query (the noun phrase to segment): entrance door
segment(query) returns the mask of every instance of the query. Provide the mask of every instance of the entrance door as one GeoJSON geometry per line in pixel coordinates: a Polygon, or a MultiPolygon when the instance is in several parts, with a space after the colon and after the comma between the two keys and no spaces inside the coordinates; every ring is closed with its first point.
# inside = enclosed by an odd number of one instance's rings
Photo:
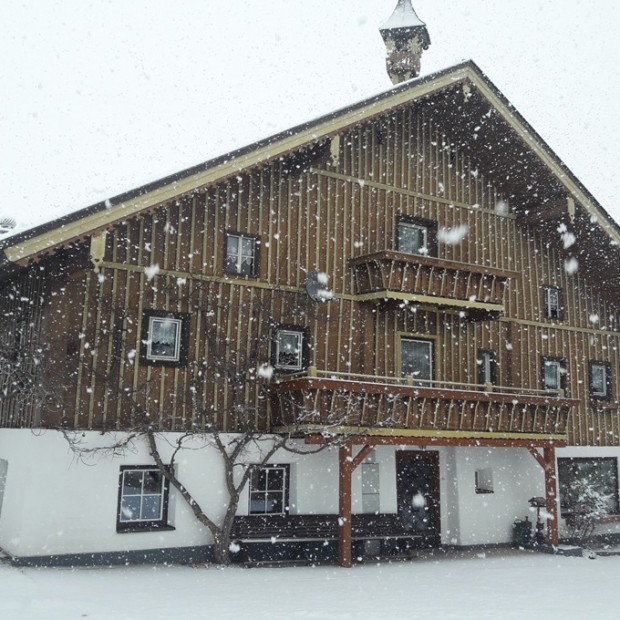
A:
{"type": "Polygon", "coordinates": [[[440,545],[440,507],[439,484],[439,453],[430,451],[396,451],[397,501],[398,513],[405,529],[410,532],[418,535],[421,546],[428,547],[435,547],[440,545]]]}

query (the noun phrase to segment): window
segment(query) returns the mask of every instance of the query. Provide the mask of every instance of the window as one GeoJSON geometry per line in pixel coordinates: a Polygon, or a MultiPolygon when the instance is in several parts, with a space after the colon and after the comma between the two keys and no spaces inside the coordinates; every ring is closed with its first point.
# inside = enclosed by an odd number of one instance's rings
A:
{"type": "Polygon", "coordinates": [[[428,387],[432,387],[434,356],[434,343],[430,340],[407,338],[403,337],[401,340],[401,376],[413,376],[414,384],[428,387]]]}
{"type": "Polygon", "coordinates": [[[267,465],[258,467],[252,472],[250,480],[250,499],[249,514],[283,514],[288,513],[290,465],[283,465],[267,465]]]}
{"type": "Polygon", "coordinates": [[[406,253],[428,255],[434,256],[436,253],[436,223],[430,220],[426,220],[401,216],[397,222],[397,250],[406,253]]]}
{"type": "Polygon", "coordinates": [[[168,499],[168,482],[158,469],[148,466],[123,466],[121,469],[119,485],[119,503],[118,510],[117,531],[146,530],[169,528],[167,523],[168,499]]]}
{"type": "Polygon", "coordinates": [[[0,459],[0,516],[2,512],[2,507],[5,490],[8,471],[8,461],[4,459],[0,459]]]}
{"type": "Polygon", "coordinates": [[[225,238],[225,272],[230,274],[254,277],[258,274],[258,268],[259,246],[260,241],[258,237],[234,233],[226,233],[225,238]]]}
{"type": "Polygon", "coordinates": [[[487,494],[494,493],[493,480],[493,472],[491,468],[483,468],[475,471],[475,494],[487,494]]]}
{"type": "Polygon", "coordinates": [[[478,383],[483,386],[490,385],[497,385],[497,368],[496,353],[490,350],[480,349],[478,353],[477,363],[478,365],[478,383]]]}
{"type": "Polygon", "coordinates": [[[366,514],[379,514],[380,510],[380,495],[379,491],[380,483],[380,473],[379,464],[375,462],[375,454],[373,450],[361,465],[362,493],[362,512],[366,514]]]}
{"type": "Polygon", "coordinates": [[[608,509],[610,514],[620,514],[618,491],[618,458],[606,457],[601,458],[558,458],[558,473],[561,510],[562,516],[569,516],[572,512],[573,503],[580,500],[575,496],[577,492],[581,493],[585,482],[590,489],[607,497],[608,509]]]}
{"type": "Polygon", "coordinates": [[[544,390],[556,391],[561,390],[566,390],[567,384],[567,378],[566,363],[564,359],[548,357],[544,357],[542,365],[542,385],[544,390]]]}
{"type": "Polygon", "coordinates": [[[593,399],[610,400],[611,396],[611,366],[609,362],[591,361],[589,365],[589,378],[590,394],[593,399]]]}
{"type": "Polygon", "coordinates": [[[563,300],[562,291],[560,288],[552,286],[544,286],[543,289],[544,300],[545,318],[559,320],[563,320],[563,300]]]}
{"type": "Polygon", "coordinates": [[[307,330],[295,327],[281,327],[276,330],[274,334],[273,353],[273,365],[277,370],[294,372],[303,370],[307,367],[309,354],[308,345],[307,330]]]}
{"type": "Polygon", "coordinates": [[[180,313],[165,312],[150,310],[144,311],[142,326],[142,361],[148,364],[155,364],[177,366],[186,364],[189,325],[189,315],[180,313]]]}

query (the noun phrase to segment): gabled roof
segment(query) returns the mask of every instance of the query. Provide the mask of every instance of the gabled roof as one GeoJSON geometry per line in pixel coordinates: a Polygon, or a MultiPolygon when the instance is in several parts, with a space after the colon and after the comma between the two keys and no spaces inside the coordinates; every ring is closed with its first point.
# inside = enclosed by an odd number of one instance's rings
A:
{"type": "Polygon", "coordinates": [[[545,170],[549,172],[567,196],[587,210],[613,244],[620,245],[620,228],[595,199],[512,105],[472,61],[467,61],[444,70],[400,84],[385,92],[265,139],[81,210],[30,230],[0,241],[5,257],[2,263],[26,264],[46,253],[109,228],[124,220],[172,199],[242,172],[262,163],[333,137],[354,126],[385,114],[402,106],[459,88],[468,96],[475,96],[496,112],[502,122],[516,135],[545,170]]]}

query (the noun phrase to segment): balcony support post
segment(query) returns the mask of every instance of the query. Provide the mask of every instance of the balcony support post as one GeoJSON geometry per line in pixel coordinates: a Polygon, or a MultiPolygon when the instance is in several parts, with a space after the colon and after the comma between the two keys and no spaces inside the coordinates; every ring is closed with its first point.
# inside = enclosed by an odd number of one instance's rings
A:
{"type": "Polygon", "coordinates": [[[373,449],[372,445],[364,445],[357,455],[353,458],[353,442],[349,440],[339,448],[339,521],[338,536],[339,566],[348,568],[352,566],[352,492],[351,487],[352,473],[373,449]]]}
{"type": "Polygon", "coordinates": [[[547,521],[547,529],[548,543],[553,546],[557,546],[559,542],[559,529],[557,499],[557,480],[555,451],[555,447],[544,447],[545,473],[546,505],[546,510],[548,514],[547,521]]]}
{"type": "Polygon", "coordinates": [[[352,527],[351,518],[352,514],[351,497],[352,457],[352,442],[347,442],[339,448],[339,519],[338,536],[339,566],[347,568],[352,567],[352,527]]]}
{"type": "Polygon", "coordinates": [[[559,542],[559,530],[557,500],[557,480],[556,467],[555,448],[551,446],[543,448],[543,455],[534,447],[527,448],[529,451],[543,469],[545,476],[545,490],[547,521],[547,542],[553,546],[557,546],[559,542]]]}

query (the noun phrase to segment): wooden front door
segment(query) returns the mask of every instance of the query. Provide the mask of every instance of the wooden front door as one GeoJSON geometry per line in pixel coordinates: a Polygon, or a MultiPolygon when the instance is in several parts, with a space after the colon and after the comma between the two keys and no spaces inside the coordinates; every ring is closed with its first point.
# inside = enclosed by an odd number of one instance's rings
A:
{"type": "Polygon", "coordinates": [[[440,545],[440,504],[439,481],[439,453],[431,451],[396,451],[396,480],[398,513],[405,529],[418,536],[418,540],[421,546],[428,547],[435,547],[440,545]]]}

